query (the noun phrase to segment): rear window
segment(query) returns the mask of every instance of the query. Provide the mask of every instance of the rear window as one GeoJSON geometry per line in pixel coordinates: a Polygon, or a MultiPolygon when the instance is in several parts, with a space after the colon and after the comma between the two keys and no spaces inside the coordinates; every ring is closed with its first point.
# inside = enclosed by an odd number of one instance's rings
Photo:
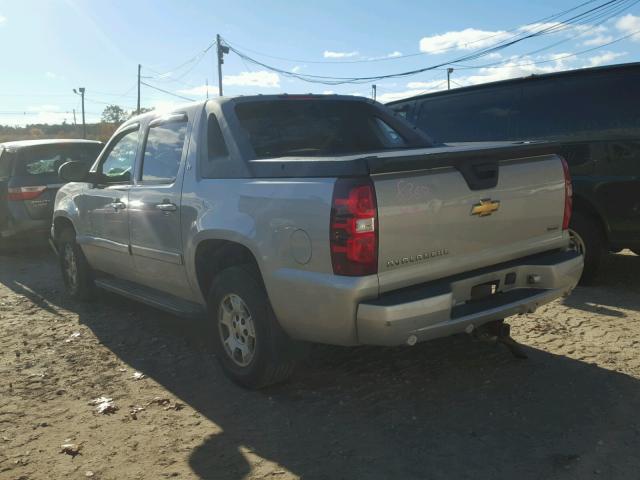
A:
{"type": "Polygon", "coordinates": [[[238,118],[257,157],[262,158],[289,156],[327,156],[376,151],[391,148],[406,148],[410,146],[403,136],[379,117],[380,111],[365,103],[360,102],[317,100],[284,100],[241,103],[235,109],[238,118]]]}
{"type": "Polygon", "coordinates": [[[19,176],[23,176],[56,177],[59,167],[63,164],[69,161],[76,161],[83,162],[89,165],[95,161],[102,148],[101,144],[52,144],[25,148],[20,150],[18,160],[15,165],[14,170],[14,175],[19,176]]]}

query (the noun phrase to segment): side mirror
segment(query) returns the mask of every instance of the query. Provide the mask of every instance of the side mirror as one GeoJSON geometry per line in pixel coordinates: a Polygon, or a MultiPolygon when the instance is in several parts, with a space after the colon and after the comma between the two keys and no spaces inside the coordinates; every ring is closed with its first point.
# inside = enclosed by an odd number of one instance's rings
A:
{"type": "Polygon", "coordinates": [[[83,182],[90,181],[89,165],[83,162],[74,161],[70,161],[61,165],[58,170],[58,175],[63,181],[70,182],[83,182]]]}

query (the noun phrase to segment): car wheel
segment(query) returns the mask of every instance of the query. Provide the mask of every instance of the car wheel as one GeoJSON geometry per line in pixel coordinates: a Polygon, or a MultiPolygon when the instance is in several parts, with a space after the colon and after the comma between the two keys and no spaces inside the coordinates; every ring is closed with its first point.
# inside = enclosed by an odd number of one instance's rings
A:
{"type": "Polygon", "coordinates": [[[580,282],[582,284],[590,284],[596,277],[601,261],[607,250],[605,236],[597,219],[590,215],[580,212],[574,212],[571,219],[569,231],[573,248],[584,255],[584,267],[580,282]]]}
{"type": "Polygon", "coordinates": [[[94,292],[93,273],[80,247],[75,240],[75,232],[70,229],[63,231],[58,242],[58,251],[61,270],[63,280],[67,294],[73,299],[82,301],[90,299],[94,292]]]}
{"type": "Polygon", "coordinates": [[[214,349],[226,375],[241,386],[256,389],[284,381],[290,376],[294,369],[293,343],[278,324],[257,271],[249,265],[231,267],[221,272],[214,281],[208,297],[208,327],[213,340],[214,349]]]}

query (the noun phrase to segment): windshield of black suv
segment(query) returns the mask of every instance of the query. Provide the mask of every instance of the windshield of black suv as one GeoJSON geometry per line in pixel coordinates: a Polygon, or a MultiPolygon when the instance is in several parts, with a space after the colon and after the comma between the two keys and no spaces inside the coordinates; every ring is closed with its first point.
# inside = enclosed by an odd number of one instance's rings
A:
{"type": "Polygon", "coordinates": [[[253,149],[257,158],[269,158],[287,156],[322,156],[343,155],[378,151],[388,149],[399,149],[429,146],[425,141],[417,138],[395,128],[382,118],[381,111],[373,105],[359,101],[323,100],[300,100],[264,101],[241,103],[236,106],[235,111],[253,149]]]}

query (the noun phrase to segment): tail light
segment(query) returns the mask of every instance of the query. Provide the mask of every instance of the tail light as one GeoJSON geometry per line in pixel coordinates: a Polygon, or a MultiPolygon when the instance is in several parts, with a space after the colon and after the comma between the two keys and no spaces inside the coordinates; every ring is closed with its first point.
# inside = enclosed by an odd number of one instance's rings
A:
{"type": "Polygon", "coordinates": [[[29,186],[25,187],[12,187],[8,188],[7,199],[13,201],[32,200],[36,198],[42,194],[47,188],[47,186],[29,186]]]}
{"type": "Polygon", "coordinates": [[[566,160],[562,157],[562,164],[564,173],[565,191],[564,213],[563,220],[563,230],[568,230],[572,211],[572,196],[573,194],[571,177],[568,164],[566,160]]]}
{"type": "Polygon", "coordinates": [[[350,276],[368,275],[377,273],[378,258],[377,213],[376,197],[373,185],[370,179],[338,179],[334,186],[330,224],[330,246],[333,270],[334,274],[350,276]]]}

